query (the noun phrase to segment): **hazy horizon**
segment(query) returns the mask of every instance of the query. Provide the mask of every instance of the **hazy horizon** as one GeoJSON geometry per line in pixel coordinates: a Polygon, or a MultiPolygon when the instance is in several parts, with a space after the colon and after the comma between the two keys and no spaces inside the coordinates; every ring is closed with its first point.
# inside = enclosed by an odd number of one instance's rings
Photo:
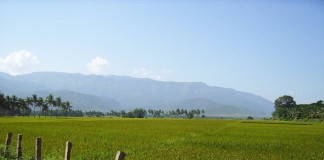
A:
{"type": "Polygon", "coordinates": [[[208,85],[234,89],[239,91],[252,93],[273,101],[281,95],[290,95],[294,97],[297,103],[311,103],[324,99],[324,26],[324,3],[318,0],[306,1],[195,1],[98,1],[89,2],[85,1],[61,1],[57,2],[41,1],[9,1],[5,0],[0,2],[0,71],[14,75],[19,75],[33,72],[48,71],[88,74],[126,76],[176,82],[202,82],[208,85]]]}

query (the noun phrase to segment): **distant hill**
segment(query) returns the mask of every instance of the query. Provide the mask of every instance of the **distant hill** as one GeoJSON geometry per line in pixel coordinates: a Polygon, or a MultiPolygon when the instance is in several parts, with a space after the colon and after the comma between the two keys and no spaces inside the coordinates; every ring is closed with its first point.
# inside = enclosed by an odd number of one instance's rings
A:
{"type": "Polygon", "coordinates": [[[200,82],[166,82],[140,78],[135,78],[123,76],[114,76],[84,75],[76,73],[40,72],[35,73],[13,76],[4,73],[0,73],[0,90],[7,94],[13,94],[25,96],[35,93],[44,96],[52,92],[55,96],[60,96],[64,99],[70,100],[75,109],[108,111],[112,109],[131,109],[135,107],[140,107],[148,109],[176,109],[176,107],[189,109],[196,108],[205,109],[208,115],[235,116],[245,116],[249,115],[256,116],[269,116],[273,110],[273,103],[261,97],[249,93],[241,92],[231,89],[216,87],[212,87],[200,82]]]}

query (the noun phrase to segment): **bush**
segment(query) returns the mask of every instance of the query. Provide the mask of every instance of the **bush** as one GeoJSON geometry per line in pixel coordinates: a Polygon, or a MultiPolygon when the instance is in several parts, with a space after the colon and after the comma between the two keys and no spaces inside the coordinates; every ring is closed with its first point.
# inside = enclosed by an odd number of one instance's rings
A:
{"type": "Polygon", "coordinates": [[[248,115],[247,120],[253,120],[255,119],[251,116],[249,116],[248,115]]]}

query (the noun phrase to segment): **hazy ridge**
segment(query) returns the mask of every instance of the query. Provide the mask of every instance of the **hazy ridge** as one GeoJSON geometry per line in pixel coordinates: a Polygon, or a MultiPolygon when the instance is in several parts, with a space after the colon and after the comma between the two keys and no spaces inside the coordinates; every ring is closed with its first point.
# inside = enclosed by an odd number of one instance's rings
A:
{"type": "Polygon", "coordinates": [[[128,77],[124,76],[115,76],[85,75],[74,73],[44,72],[37,72],[29,74],[12,76],[4,73],[0,73],[0,90],[6,94],[15,94],[18,96],[30,96],[33,92],[44,97],[52,92],[55,96],[61,96],[63,99],[70,100],[75,109],[108,111],[112,109],[116,110],[129,109],[136,107],[140,107],[148,109],[161,109],[165,110],[169,109],[184,108],[188,109],[195,108],[205,109],[208,115],[231,116],[244,116],[248,115],[259,116],[269,116],[273,109],[273,103],[266,99],[259,96],[226,88],[208,86],[204,83],[198,82],[169,82],[157,81],[149,79],[128,77]]]}

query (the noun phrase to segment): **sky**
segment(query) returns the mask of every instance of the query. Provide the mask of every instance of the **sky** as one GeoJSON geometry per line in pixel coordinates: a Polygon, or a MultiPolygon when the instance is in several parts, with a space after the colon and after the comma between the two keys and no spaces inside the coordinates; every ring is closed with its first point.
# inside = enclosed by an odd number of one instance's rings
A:
{"type": "Polygon", "coordinates": [[[311,103],[320,100],[324,100],[324,2],[317,0],[302,1],[298,0],[273,0],[269,1],[257,0],[217,0],[213,1],[207,0],[196,1],[192,0],[181,0],[173,1],[169,0],[107,1],[102,0],[87,1],[83,0],[75,1],[41,1],[37,0],[23,1],[0,0],[0,71],[15,75],[41,71],[50,71],[87,74],[131,76],[131,77],[148,78],[161,81],[192,82],[203,82],[211,86],[215,86],[229,88],[258,95],[272,101],[283,95],[292,95],[297,103],[311,103]]]}

